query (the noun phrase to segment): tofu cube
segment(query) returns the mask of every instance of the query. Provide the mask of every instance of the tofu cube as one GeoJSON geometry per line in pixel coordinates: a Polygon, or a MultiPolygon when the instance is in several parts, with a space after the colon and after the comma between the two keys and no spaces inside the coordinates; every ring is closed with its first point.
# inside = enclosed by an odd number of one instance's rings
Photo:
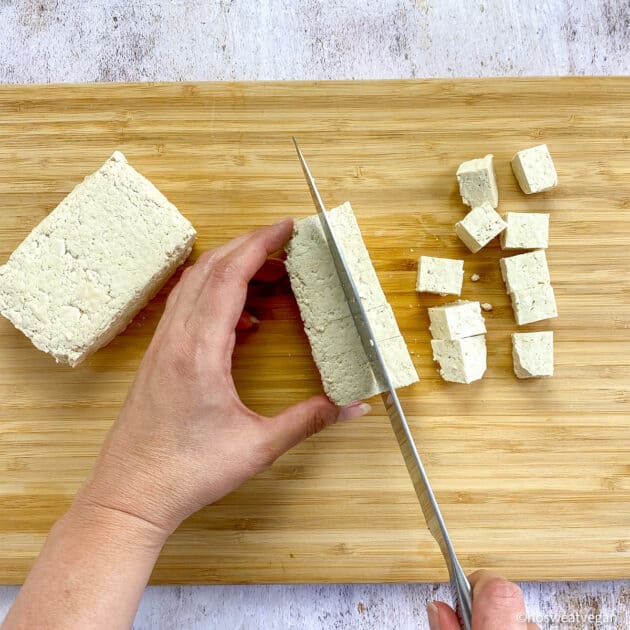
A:
{"type": "Polygon", "coordinates": [[[451,340],[433,339],[431,343],[433,352],[433,359],[440,364],[440,374],[445,381],[467,384],[482,378],[486,370],[487,356],[485,334],[461,339],[451,340]]]}
{"type": "Polygon", "coordinates": [[[122,153],[116,151],[105,164],[76,187],[24,240],[0,269],[0,313],[27,336],[37,348],[52,355],[57,362],[76,366],[92,353],[109,342],[128,325],[137,312],[143,308],[190,253],[196,236],[194,228],[153,184],[130,166],[122,153]]]}
{"type": "Polygon", "coordinates": [[[549,222],[549,214],[539,213],[522,213],[506,212],[506,220],[507,226],[500,236],[501,249],[536,249],[548,247],[549,222]]]}
{"type": "Polygon", "coordinates": [[[419,258],[416,288],[416,292],[426,292],[440,294],[447,294],[460,295],[463,281],[463,269],[464,261],[444,258],[422,256],[419,258]]]}
{"type": "Polygon", "coordinates": [[[476,253],[486,245],[506,228],[506,224],[501,217],[493,208],[490,204],[486,203],[481,205],[474,207],[466,216],[463,220],[455,224],[455,231],[457,235],[469,249],[472,253],[476,253]]]}
{"type": "Polygon", "coordinates": [[[550,277],[546,257],[544,250],[537,250],[535,251],[526,253],[500,259],[500,265],[502,277],[506,285],[507,293],[511,294],[516,292],[520,292],[544,284],[550,284],[550,277]]]}
{"type": "MultiPolygon", "coordinates": [[[[318,216],[314,215],[296,222],[293,236],[286,248],[287,253],[286,266],[293,291],[297,301],[315,362],[319,370],[324,390],[331,400],[340,406],[384,391],[382,384],[377,383],[357,332],[318,216]]],[[[360,230],[350,204],[346,203],[329,211],[329,219],[345,258],[396,387],[403,387],[417,381],[418,376],[398,326],[393,312],[384,295],[362,238],[360,230]]]]}
{"type": "Polygon", "coordinates": [[[546,144],[542,144],[517,152],[511,162],[512,170],[522,190],[525,194],[531,194],[546,191],[556,186],[558,181],[557,174],[546,144]]]}
{"type": "Polygon", "coordinates": [[[515,375],[519,378],[548,377],[554,374],[553,331],[542,331],[544,332],[518,333],[512,333],[512,355],[515,375]]]}
{"type": "Polygon", "coordinates": [[[454,340],[486,333],[485,323],[479,302],[459,300],[442,306],[432,307],[428,309],[430,321],[430,331],[434,339],[454,340]]]}
{"type": "Polygon", "coordinates": [[[456,175],[458,182],[461,196],[464,204],[474,208],[488,202],[495,209],[498,205],[498,191],[493,163],[493,155],[489,154],[482,158],[474,159],[464,162],[458,167],[456,175]]]}
{"type": "Polygon", "coordinates": [[[539,284],[532,288],[527,289],[514,292],[511,296],[512,300],[512,305],[515,319],[518,325],[523,325],[547,319],[554,318],[558,315],[554,292],[550,284],[539,284]]]}

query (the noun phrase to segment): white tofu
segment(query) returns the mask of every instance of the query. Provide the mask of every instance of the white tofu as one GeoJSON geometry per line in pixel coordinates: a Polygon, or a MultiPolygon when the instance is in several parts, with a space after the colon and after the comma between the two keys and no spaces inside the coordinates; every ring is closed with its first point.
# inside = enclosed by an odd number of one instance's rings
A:
{"type": "MultiPolygon", "coordinates": [[[[318,365],[338,355],[344,355],[362,348],[361,341],[352,317],[348,316],[346,318],[325,324],[318,324],[314,327],[304,327],[309,339],[314,359],[318,365]]],[[[366,311],[377,342],[381,342],[401,336],[396,319],[390,305],[386,303],[383,305],[366,311]]],[[[367,360],[363,356],[361,361],[367,360]]]]}
{"type": "Polygon", "coordinates": [[[444,258],[421,256],[418,263],[418,271],[416,287],[416,292],[426,292],[440,294],[447,294],[460,295],[463,281],[463,269],[464,261],[444,258]]]}
{"type": "Polygon", "coordinates": [[[514,293],[535,287],[539,285],[550,284],[550,277],[544,249],[535,251],[500,259],[500,265],[502,277],[506,285],[507,293],[514,293]]]}
{"type": "Polygon", "coordinates": [[[56,361],[76,366],[122,331],[188,256],[197,235],[193,227],[153,184],[130,166],[122,153],[116,151],[104,165],[75,188],[24,240],[0,269],[0,312],[30,339],[37,348],[52,355],[56,361]]]}
{"type": "Polygon", "coordinates": [[[512,348],[513,362],[515,375],[519,378],[546,377],[554,375],[553,331],[542,331],[544,332],[518,333],[512,333],[512,348]]]}
{"type": "MultiPolygon", "coordinates": [[[[342,405],[359,400],[364,400],[385,390],[375,381],[374,375],[361,346],[346,355],[338,355],[326,361],[325,368],[320,370],[324,390],[329,398],[338,405],[342,405]]],[[[418,376],[402,335],[379,343],[384,360],[389,369],[395,389],[404,387],[418,380],[418,376]]]]}
{"type": "Polygon", "coordinates": [[[549,214],[539,213],[522,213],[506,212],[506,218],[507,228],[500,234],[501,249],[536,249],[548,247],[549,222],[549,214]]]}
{"type": "Polygon", "coordinates": [[[440,374],[445,381],[468,384],[482,378],[486,370],[487,355],[485,339],[485,334],[461,339],[451,340],[433,339],[431,343],[433,352],[433,359],[440,364],[440,374]]]}
{"type": "Polygon", "coordinates": [[[487,333],[479,302],[459,300],[445,305],[429,308],[428,312],[430,320],[430,331],[434,339],[453,340],[487,333]]]}
{"type": "MultiPolygon", "coordinates": [[[[301,314],[314,358],[319,370],[325,392],[334,403],[341,405],[371,396],[382,391],[376,383],[352,319],[318,216],[315,215],[296,222],[293,236],[286,248],[287,254],[286,265],[290,280],[301,314]]],[[[382,342],[385,358],[397,387],[404,387],[419,379],[392,310],[386,300],[379,283],[350,204],[346,203],[329,211],[329,219],[337,237],[373,327],[377,340],[382,342]]]]}
{"type": "Polygon", "coordinates": [[[518,325],[523,325],[543,320],[558,317],[557,309],[554,292],[550,284],[540,284],[532,288],[514,292],[511,296],[514,315],[518,325]]]}
{"type": "Polygon", "coordinates": [[[493,155],[489,154],[482,158],[475,159],[464,162],[458,167],[456,175],[459,185],[460,193],[464,204],[474,208],[488,202],[495,209],[498,205],[498,191],[493,163],[493,155]]]}
{"type": "Polygon", "coordinates": [[[542,144],[517,152],[511,162],[512,170],[522,190],[525,194],[531,194],[545,191],[556,186],[558,181],[557,174],[546,144],[542,144]]]}
{"type": "Polygon", "coordinates": [[[455,231],[457,235],[472,252],[476,253],[486,245],[506,228],[506,224],[501,217],[492,207],[488,202],[484,204],[474,207],[466,216],[463,220],[455,224],[455,231]]]}

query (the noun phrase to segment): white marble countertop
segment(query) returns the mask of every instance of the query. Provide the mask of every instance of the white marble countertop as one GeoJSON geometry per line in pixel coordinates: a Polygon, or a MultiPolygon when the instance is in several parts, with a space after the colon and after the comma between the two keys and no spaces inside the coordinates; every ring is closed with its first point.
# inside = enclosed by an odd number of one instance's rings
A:
{"type": "MultiPolygon", "coordinates": [[[[0,0],[0,83],[123,81],[342,79],[527,75],[630,75],[630,0],[303,0],[90,0],[0,0]]],[[[398,585],[340,585],[148,587],[133,627],[140,629],[184,628],[273,629],[426,629],[425,603],[430,599],[450,597],[444,585],[404,584],[398,585]]],[[[630,629],[630,581],[619,582],[523,583],[529,613],[545,628],[630,629]]],[[[18,587],[0,587],[0,620],[7,611],[18,587]]]]}

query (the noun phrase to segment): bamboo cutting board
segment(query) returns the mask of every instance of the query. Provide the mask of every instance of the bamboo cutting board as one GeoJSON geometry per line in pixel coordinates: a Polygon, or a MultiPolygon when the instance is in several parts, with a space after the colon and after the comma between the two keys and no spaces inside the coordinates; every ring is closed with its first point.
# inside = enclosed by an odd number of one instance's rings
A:
{"type": "MultiPolygon", "coordinates": [[[[515,579],[575,579],[628,577],[630,569],[630,79],[503,79],[486,81],[435,81],[56,86],[0,88],[0,261],[4,261],[30,230],[82,179],[118,148],[190,218],[200,234],[192,257],[249,229],[289,216],[314,213],[289,136],[298,136],[328,206],[351,200],[386,294],[392,303],[423,380],[400,393],[464,569],[491,567],[515,579]],[[551,212],[551,239],[548,257],[560,318],[524,327],[528,330],[554,329],[556,337],[556,376],[547,380],[518,381],[512,374],[510,333],[517,330],[499,274],[497,242],[472,256],[454,235],[453,224],[464,215],[454,175],[459,162],[491,152],[495,155],[502,210],[551,212]],[[420,254],[465,258],[464,297],[494,304],[487,316],[489,357],[486,378],[469,386],[443,383],[431,360],[426,307],[444,300],[414,293],[416,261],[420,254]],[[557,190],[527,197],[520,192],[508,166],[514,151],[543,142],[549,145],[560,177],[557,190]]],[[[430,538],[380,400],[369,417],[330,428],[281,458],[271,470],[186,521],[167,544],[153,575],[153,582],[435,581],[448,577],[436,544],[430,538]]],[[[173,279],[122,335],[76,370],[56,365],[4,320],[0,321],[0,583],[22,582],[48,532],[90,469],[106,431],[114,419],[160,315],[173,279]]],[[[287,281],[253,294],[252,308],[262,321],[258,331],[240,340],[235,353],[235,378],[244,402],[267,415],[321,390],[287,281]]]]}

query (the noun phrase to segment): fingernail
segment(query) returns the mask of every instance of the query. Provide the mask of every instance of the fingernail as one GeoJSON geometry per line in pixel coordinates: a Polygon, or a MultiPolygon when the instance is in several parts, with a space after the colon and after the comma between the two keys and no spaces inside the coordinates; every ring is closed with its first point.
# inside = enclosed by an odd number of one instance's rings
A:
{"type": "Polygon", "coordinates": [[[439,613],[437,606],[432,602],[427,603],[427,611],[429,626],[430,630],[440,630],[439,613]]]}
{"type": "Polygon", "coordinates": [[[250,321],[254,324],[259,324],[260,322],[260,320],[255,316],[250,314],[249,317],[250,321]]]}
{"type": "Polygon", "coordinates": [[[371,411],[371,407],[369,404],[359,401],[346,406],[342,407],[338,415],[338,421],[343,421],[352,419],[360,417],[365,415],[371,411]]]}

